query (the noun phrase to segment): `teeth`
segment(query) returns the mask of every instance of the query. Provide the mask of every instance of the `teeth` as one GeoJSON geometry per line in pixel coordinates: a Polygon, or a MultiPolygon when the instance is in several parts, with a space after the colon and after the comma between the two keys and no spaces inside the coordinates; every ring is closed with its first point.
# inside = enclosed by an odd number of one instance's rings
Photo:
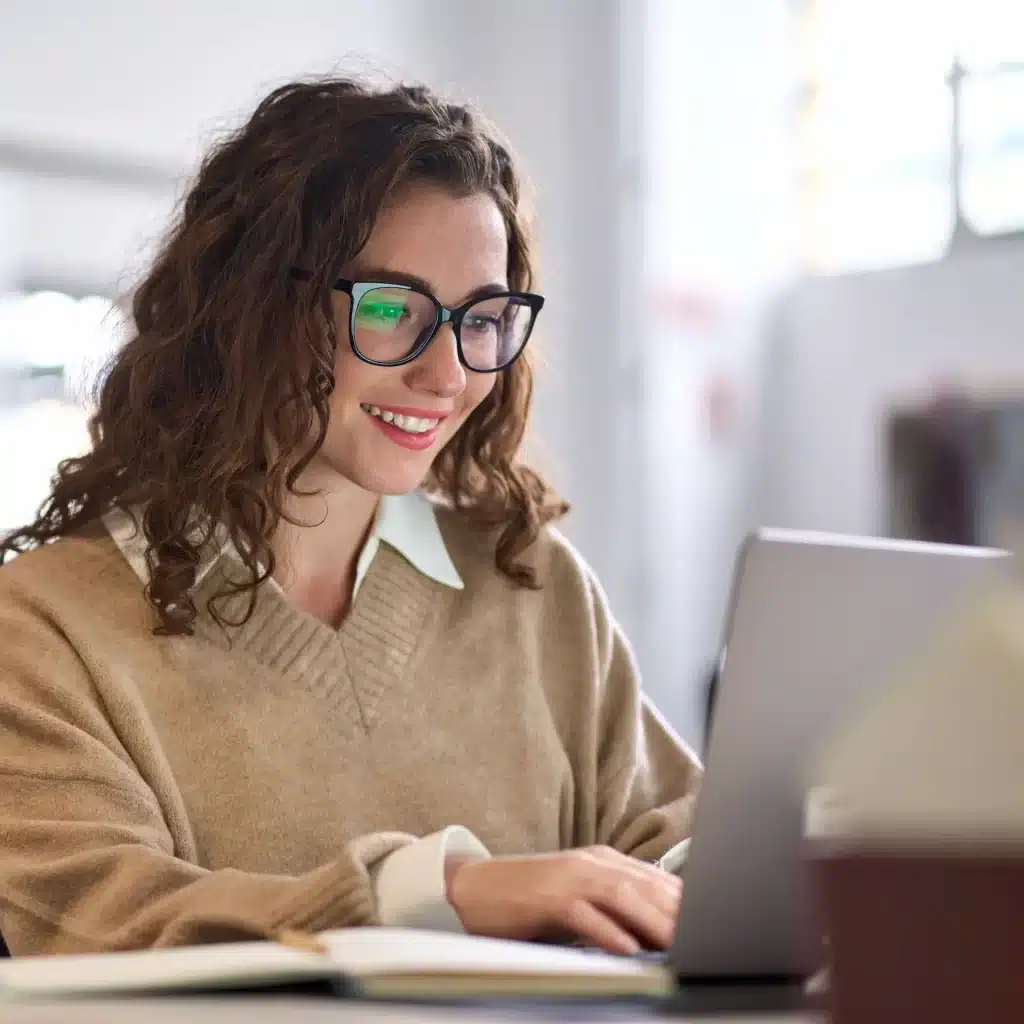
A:
{"type": "Polygon", "coordinates": [[[424,433],[435,428],[440,420],[417,417],[406,416],[383,410],[376,406],[366,406],[362,407],[372,415],[382,419],[386,422],[390,423],[409,433],[424,433]]]}

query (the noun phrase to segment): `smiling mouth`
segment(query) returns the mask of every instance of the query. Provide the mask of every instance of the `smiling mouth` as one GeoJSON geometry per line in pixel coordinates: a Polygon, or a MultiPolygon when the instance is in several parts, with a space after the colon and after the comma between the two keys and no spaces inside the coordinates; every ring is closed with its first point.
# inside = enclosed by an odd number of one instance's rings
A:
{"type": "Polygon", "coordinates": [[[435,429],[442,420],[438,418],[423,418],[394,413],[387,410],[383,410],[376,406],[363,404],[361,408],[367,413],[388,423],[409,434],[425,434],[435,429]]]}

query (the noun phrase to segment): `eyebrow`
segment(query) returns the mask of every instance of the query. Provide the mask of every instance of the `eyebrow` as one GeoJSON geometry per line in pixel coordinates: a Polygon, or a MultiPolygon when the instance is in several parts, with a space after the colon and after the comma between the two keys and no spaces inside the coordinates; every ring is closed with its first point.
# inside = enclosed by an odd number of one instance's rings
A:
{"type": "MultiPolygon", "coordinates": [[[[435,295],[434,289],[430,282],[419,276],[379,267],[361,267],[353,276],[357,281],[371,283],[388,283],[408,286],[435,295]]],[[[492,282],[475,289],[460,302],[455,304],[456,307],[480,299],[510,291],[508,284],[492,282]]]]}

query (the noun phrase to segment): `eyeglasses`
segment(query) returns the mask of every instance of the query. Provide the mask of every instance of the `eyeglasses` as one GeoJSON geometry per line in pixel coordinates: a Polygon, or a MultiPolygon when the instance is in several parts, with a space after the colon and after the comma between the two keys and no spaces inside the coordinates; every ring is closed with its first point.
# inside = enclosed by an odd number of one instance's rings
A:
{"type": "MultiPolygon", "coordinates": [[[[508,367],[522,354],[544,302],[544,296],[527,292],[502,291],[473,300],[453,309],[447,308],[433,295],[412,285],[353,281],[338,278],[332,288],[346,293],[351,297],[349,332],[351,346],[356,356],[365,362],[381,366],[399,366],[413,361],[425,351],[443,324],[450,323],[455,337],[459,360],[467,369],[480,373],[493,373],[508,367]]],[[[295,268],[291,275],[300,280],[309,280],[312,274],[295,268]]]]}

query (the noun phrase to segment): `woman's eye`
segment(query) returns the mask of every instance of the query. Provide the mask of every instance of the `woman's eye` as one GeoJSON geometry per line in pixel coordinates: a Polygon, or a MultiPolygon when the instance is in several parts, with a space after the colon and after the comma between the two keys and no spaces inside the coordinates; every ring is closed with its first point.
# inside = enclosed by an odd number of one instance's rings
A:
{"type": "Polygon", "coordinates": [[[466,319],[464,326],[471,330],[478,330],[476,331],[496,329],[499,324],[499,318],[479,315],[475,315],[466,319]]]}
{"type": "Polygon", "coordinates": [[[357,313],[358,320],[367,325],[377,325],[386,327],[399,325],[408,313],[405,304],[386,304],[378,303],[368,304],[364,302],[359,307],[357,313]]]}

